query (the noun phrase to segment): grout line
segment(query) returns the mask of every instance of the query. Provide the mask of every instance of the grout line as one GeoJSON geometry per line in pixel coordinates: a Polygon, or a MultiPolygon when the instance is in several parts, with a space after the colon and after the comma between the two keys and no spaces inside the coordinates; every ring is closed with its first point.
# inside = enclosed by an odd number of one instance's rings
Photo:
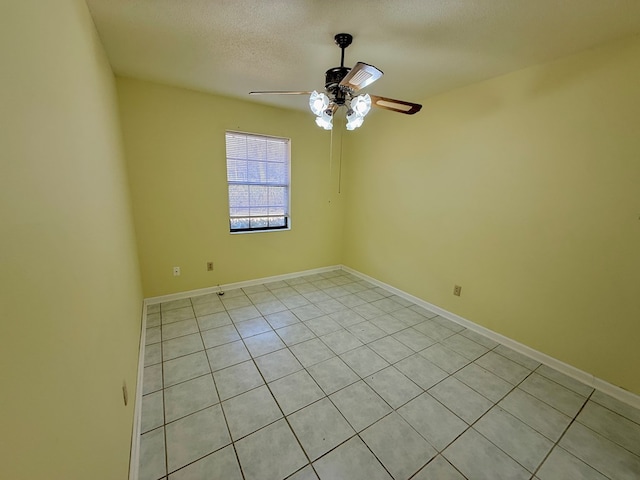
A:
{"type": "MultiPolygon", "coordinates": [[[[625,446],[620,443],[616,440],[610,438],[603,433],[596,430],[592,427],[577,420],[578,415],[587,405],[590,401],[600,406],[598,403],[591,399],[593,392],[591,393],[580,410],[577,415],[576,413],[575,421],[583,427],[587,429],[623,450],[640,460],[640,455],[630,450],[625,446]]],[[[624,416],[621,415],[616,412],[612,412],[615,414],[627,420],[624,416]]],[[[575,455],[577,459],[580,458],[575,455]]],[[[635,423],[630,420],[628,421],[635,423]]]]}
{"type": "Polygon", "coordinates": [[[417,475],[421,473],[428,465],[435,461],[438,457],[442,457],[443,460],[452,468],[465,480],[467,479],[458,469],[443,455],[439,452],[425,465],[408,479],[409,480],[415,479],[417,475]]]}
{"type": "MultiPolygon", "coordinates": [[[[560,442],[574,422],[576,422],[577,418],[587,404],[593,393],[592,391],[587,397],[578,411],[571,419],[569,423],[555,442],[551,448],[544,457],[538,466],[533,473],[533,476],[537,475],[539,470],[556,447],[563,448],[559,446],[560,442]]],[[[596,468],[580,459],[579,457],[575,457],[596,471],[598,471],[596,468]]]]}
{"type": "Polygon", "coordinates": [[[160,353],[162,361],[161,364],[161,379],[162,387],[163,413],[162,411],[163,419],[163,429],[165,457],[165,474],[168,478],[169,473],[168,458],[168,450],[167,431],[166,426],[165,393],[164,368],[165,361],[164,360],[163,328],[162,313],[162,306],[160,306],[161,313],[160,314],[160,353]]]}
{"type": "MultiPolygon", "coordinates": [[[[226,417],[226,413],[222,405],[222,401],[216,380],[215,379],[208,354],[206,352],[206,348],[204,349],[205,355],[214,387],[218,398],[218,404],[220,408],[231,443],[236,459],[237,464],[243,479],[244,480],[245,478],[244,470],[240,461],[239,457],[233,437],[230,430],[229,423],[226,417]]],[[[202,331],[196,317],[196,323],[198,327],[200,334],[203,347],[206,347],[202,335],[202,331]]],[[[227,310],[223,303],[223,307],[227,310]]],[[[194,313],[195,315],[195,308],[194,313]]]]}
{"type": "MultiPolygon", "coordinates": [[[[524,377],[519,383],[514,385],[509,382],[513,387],[486,411],[475,420],[465,431],[465,432],[472,428],[484,417],[491,411],[496,407],[500,408],[508,414],[512,416],[525,425],[531,429],[535,431],[541,435],[545,438],[548,438],[543,435],[525,422],[516,417],[509,412],[503,409],[497,404],[502,400],[511,393],[518,388],[518,386],[524,382],[529,376],[533,374],[533,371],[529,371],[529,374],[524,377]]],[[[480,435],[501,451],[511,459],[529,473],[529,470],[511,455],[507,452],[497,445],[491,440],[485,436],[478,430],[474,429],[474,431],[480,435]]],[[[453,443],[453,441],[446,447],[446,448],[453,443]]]]}
{"type": "MultiPolygon", "coordinates": [[[[284,419],[290,431],[298,443],[299,447],[305,456],[307,460],[309,465],[312,465],[312,463],[309,456],[302,445],[302,444],[295,431],[292,427],[288,419],[283,410],[272,391],[262,372],[255,361],[255,357],[250,353],[251,360],[259,373],[275,404],[276,404],[282,415],[282,419],[284,419]]],[[[249,351],[243,337],[242,339],[243,343],[248,352],[249,351]]],[[[259,431],[269,425],[266,425],[255,431],[259,431]]],[[[275,422],[280,420],[280,418],[269,424],[270,425],[275,422]]],[[[254,434],[253,432],[248,435],[254,434]]],[[[288,347],[284,347],[287,349],[288,351],[288,347]]],[[[295,371],[291,374],[296,373],[295,371]]],[[[302,467],[303,469],[306,465],[302,467]]],[[[292,355],[294,354],[290,352],[292,355]]],[[[279,351],[281,350],[276,350],[279,351]]],[[[313,465],[312,468],[313,470],[313,465]]],[[[315,473],[315,468],[314,471],[315,473]]]]}
{"type": "MultiPolygon", "coordinates": [[[[389,475],[392,478],[394,478],[390,471],[382,461],[375,453],[371,448],[358,433],[357,435],[360,440],[370,452],[383,468],[389,475]]],[[[370,426],[374,425],[382,419],[379,419],[379,420],[375,422],[370,426]]],[[[422,469],[426,464],[421,467],[420,468],[417,473],[422,469]]],[[[392,413],[396,412],[394,411],[395,412],[391,412],[383,418],[384,418],[392,413]]]]}

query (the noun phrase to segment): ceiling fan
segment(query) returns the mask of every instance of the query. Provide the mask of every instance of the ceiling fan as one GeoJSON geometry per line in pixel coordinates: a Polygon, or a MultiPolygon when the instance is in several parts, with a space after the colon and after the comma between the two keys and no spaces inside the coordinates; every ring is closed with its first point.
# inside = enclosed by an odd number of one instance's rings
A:
{"type": "Polygon", "coordinates": [[[357,94],[361,89],[366,87],[381,77],[383,72],[371,65],[359,61],[353,68],[344,67],[344,51],[352,42],[353,38],[351,34],[345,33],[340,33],[334,36],[335,42],[341,50],[341,63],[339,67],[330,68],[325,74],[325,86],[326,94],[315,91],[254,91],[249,93],[253,95],[309,95],[309,105],[312,112],[317,116],[316,123],[321,127],[327,130],[332,129],[332,119],[335,112],[341,107],[346,107],[347,111],[346,115],[347,119],[346,128],[352,130],[362,125],[364,118],[372,106],[400,113],[411,115],[420,111],[422,105],[405,101],[367,94],[357,94]]]}

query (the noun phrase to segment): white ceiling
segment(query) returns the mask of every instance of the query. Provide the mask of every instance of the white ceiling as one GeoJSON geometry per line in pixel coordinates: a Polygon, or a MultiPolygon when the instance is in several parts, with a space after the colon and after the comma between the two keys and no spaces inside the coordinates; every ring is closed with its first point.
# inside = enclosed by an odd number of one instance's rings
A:
{"type": "Polygon", "coordinates": [[[249,97],[248,92],[254,90],[321,90],[324,86],[324,70],[340,65],[340,49],[332,42],[335,33],[346,32],[354,35],[354,42],[345,52],[345,66],[353,66],[358,60],[374,65],[386,74],[366,91],[379,95],[417,102],[437,93],[547,61],[615,39],[640,33],[640,0],[214,0],[86,0],[112,66],[116,74],[287,107],[307,109],[305,97],[268,96],[249,97]]]}

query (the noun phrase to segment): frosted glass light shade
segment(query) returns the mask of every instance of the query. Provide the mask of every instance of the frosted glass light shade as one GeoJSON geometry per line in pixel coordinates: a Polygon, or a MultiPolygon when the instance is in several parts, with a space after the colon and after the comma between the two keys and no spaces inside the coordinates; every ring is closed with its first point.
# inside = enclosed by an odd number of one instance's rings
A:
{"type": "Polygon", "coordinates": [[[331,130],[332,128],[332,117],[323,112],[318,116],[316,118],[316,124],[326,130],[331,130]]]}
{"type": "Polygon", "coordinates": [[[354,110],[351,114],[347,115],[347,122],[346,126],[347,130],[353,130],[359,127],[363,124],[364,118],[364,116],[360,115],[354,110]]]}
{"type": "Polygon", "coordinates": [[[311,110],[315,115],[320,116],[323,114],[324,110],[328,107],[329,103],[329,98],[323,93],[319,93],[314,90],[311,94],[309,100],[309,105],[311,110]]]}
{"type": "Polygon", "coordinates": [[[351,109],[358,115],[362,117],[366,116],[366,114],[370,111],[371,107],[371,99],[368,93],[364,95],[360,95],[355,97],[351,100],[351,109]]]}

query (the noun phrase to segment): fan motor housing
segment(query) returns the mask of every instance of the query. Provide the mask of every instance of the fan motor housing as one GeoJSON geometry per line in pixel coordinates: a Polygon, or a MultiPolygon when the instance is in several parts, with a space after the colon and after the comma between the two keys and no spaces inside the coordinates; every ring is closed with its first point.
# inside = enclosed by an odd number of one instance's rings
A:
{"type": "Polygon", "coordinates": [[[325,76],[325,89],[332,94],[338,96],[341,91],[339,87],[339,83],[341,82],[351,69],[347,67],[336,67],[330,69],[326,71],[325,76]]]}

